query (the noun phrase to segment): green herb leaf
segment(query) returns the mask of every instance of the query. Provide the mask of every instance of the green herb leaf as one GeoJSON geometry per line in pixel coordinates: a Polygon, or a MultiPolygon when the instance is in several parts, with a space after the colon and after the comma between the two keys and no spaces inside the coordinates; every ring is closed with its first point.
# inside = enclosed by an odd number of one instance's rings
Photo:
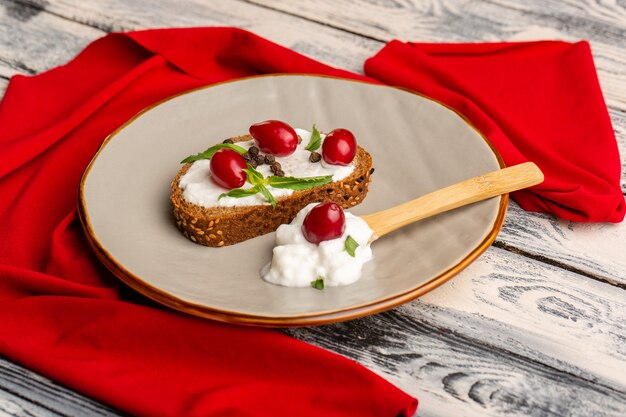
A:
{"type": "Polygon", "coordinates": [[[267,188],[263,184],[259,183],[253,188],[258,188],[258,192],[260,192],[272,206],[274,208],[275,208],[277,203],[274,197],[267,188]]]}
{"type": "Polygon", "coordinates": [[[274,197],[266,187],[265,184],[266,180],[263,178],[262,174],[250,166],[249,169],[244,170],[248,176],[248,180],[254,187],[247,189],[238,188],[222,194],[219,196],[218,200],[225,197],[241,198],[259,193],[275,208],[277,203],[274,197]]]}
{"type": "Polygon", "coordinates": [[[350,256],[355,257],[355,252],[356,248],[360,245],[349,235],[348,235],[345,241],[345,246],[344,244],[345,249],[350,256]]]}
{"type": "Polygon", "coordinates": [[[318,290],[323,290],[324,288],[324,279],[320,277],[319,278],[315,280],[310,283],[312,287],[318,290]]]}
{"type": "Polygon", "coordinates": [[[244,173],[245,171],[247,175],[247,180],[253,185],[265,185],[267,181],[264,178],[262,174],[249,164],[247,164],[248,169],[244,169],[244,173]]]}
{"type": "Polygon", "coordinates": [[[207,159],[211,159],[216,152],[222,149],[227,148],[234,150],[240,154],[244,154],[247,150],[241,146],[225,143],[227,144],[221,143],[223,144],[218,144],[213,146],[202,152],[194,155],[189,156],[181,161],[181,163],[186,163],[193,162],[198,160],[207,159]]]}
{"type": "Polygon", "coordinates": [[[218,200],[222,198],[222,197],[226,197],[241,198],[256,194],[259,192],[258,186],[255,186],[249,189],[244,189],[240,188],[234,189],[226,193],[222,193],[218,198],[218,200]]]}
{"type": "Polygon", "coordinates": [[[310,151],[312,152],[320,148],[322,141],[320,133],[317,129],[315,125],[314,126],[313,124],[311,137],[309,142],[305,149],[310,151]]]}
{"type": "Polygon", "coordinates": [[[275,208],[277,203],[276,200],[269,190],[266,187],[269,181],[264,178],[262,174],[249,164],[247,164],[248,168],[243,170],[247,175],[247,180],[254,186],[249,190],[255,190],[251,194],[259,193],[263,195],[266,200],[275,208]]]}
{"type": "Polygon", "coordinates": [[[332,175],[328,175],[326,176],[318,176],[301,178],[272,176],[268,178],[268,185],[275,188],[285,188],[295,190],[304,190],[312,188],[332,182],[332,175]]]}

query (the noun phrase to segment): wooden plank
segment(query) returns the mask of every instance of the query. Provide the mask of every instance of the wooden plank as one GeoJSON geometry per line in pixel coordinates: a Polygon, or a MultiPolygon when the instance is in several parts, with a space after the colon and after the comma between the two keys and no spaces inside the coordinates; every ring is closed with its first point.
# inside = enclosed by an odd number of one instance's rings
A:
{"type": "Polygon", "coordinates": [[[615,224],[576,223],[557,219],[550,215],[524,212],[515,202],[511,201],[503,227],[495,242],[496,246],[574,271],[596,279],[626,288],[626,234],[626,222],[615,224]]]}
{"type": "Polygon", "coordinates": [[[621,155],[621,164],[622,168],[621,185],[623,191],[626,195],[626,111],[623,111],[609,108],[609,112],[614,128],[620,155],[621,155]]]}
{"type": "Polygon", "coordinates": [[[354,71],[362,71],[362,61],[379,49],[379,43],[339,31],[323,28],[318,24],[309,22],[242,2],[220,0],[211,2],[193,1],[187,2],[183,8],[178,0],[145,0],[129,2],[124,0],[109,0],[104,8],[100,0],[58,0],[44,4],[36,0],[16,0],[21,4],[27,4],[44,9],[50,13],[106,31],[132,30],[159,27],[206,26],[235,26],[253,31],[259,35],[273,40],[285,46],[334,66],[354,71]],[[338,50],[337,44],[349,45],[348,49],[338,50]]]}
{"type": "Polygon", "coordinates": [[[22,367],[12,363],[0,357],[0,416],[33,417],[31,416],[48,417],[82,416],[89,417],[110,417],[123,415],[110,408],[65,388],[22,367]]]}
{"type": "MultiPolygon", "coordinates": [[[[619,358],[606,353],[613,342],[606,334],[624,338],[623,328],[615,327],[616,318],[606,313],[598,302],[618,289],[497,249],[492,249],[470,268],[502,267],[509,266],[514,272],[531,270],[531,276],[518,278],[507,285],[507,274],[500,269],[476,271],[469,286],[459,284],[472,269],[422,300],[397,310],[403,315],[399,318],[385,318],[394,312],[340,325],[347,333],[323,335],[314,332],[319,329],[298,330],[302,335],[313,334],[316,344],[337,343],[351,349],[344,339],[353,335],[363,342],[348,355],[369,367],[383,373],[404,388],[417,394],[422,400],[422,411],[429,415],[463,415],[472,412],[484,415],[549,414],[594,415],[618,415],[624,408],[623,394],[607,388],[619,369],[619,358]],[[593,348],[601,344],[599,360],[608,360],[611,370],[596,370],[598,363],[592,361],[590,368],[583,363],[587,352],[581,347],[586,343],[593,348]],[[519,301],[532,292],[521,293],[516,302],[514,296],[524,290],[527,279],[539,279],[531,285],[544,293],[532,307],[519,301]],[[564,339],[580,350],[571,350],[554,343],[562,340],[559,331],[573,331],[558,320],[580,324],[571,337],[564,339]],[[579,358],[573,364],[559,358],[561,353],[579,358]],[[606,320],[603,314],[609,318],[609,328],[598,328],[597,320],[606,320]],[[585,296],[594,300],[587,314],[585,296]],[[569,402],[575,411],[558,407],[569,402]],[[407,335],[395,333],[398,325],[407,335]],[[583,281],[600,287],[584,287],[583,281]],[[450,294],[448,287],[461,289],[450,294]],[[525,324],[524,316],[535,320],[525,324]],[[370,338],[381,337],[380,344],[370,338]],[[506,339],[509,331],[513,340],[506,339]],[[598,410],[598,403],[606,408],[598,410]],[[510,331],[508,322],[514,323],[510,331]],[[380,325],[374,322],[385,319],[380,325]]],[[[261,15],[267,22],[249,24],[248,28],[314,57],[346,67],[338,55],[345,54],[353,68],[380,47],[379,43],[344,34],[326,27],[290,18],[280,24],[283,15],[266,10],[262,13],[240,8],[238,14],[248,10],[251,14],[223,17],[223,24],[237,24],[227,19],[254,19],[261,15]],[[283,27],[272,36],[273,28],[264,28],[268,33],[261,33],[255,28],[275,24],[283,27]],[[322,38],[322,45],[314,45],[322,38]]],[[[124,16],[115,17],[116,8],[123,7],[113,2],[114,17],[93,2],[84,2],[94,7],[93,13],[107,16],[111,21],[124,21],[124,16]]],[[[608,256],[597,260],[598,265],[604,266],[603,274],[620,272],[620,264],[606,267],[611,261],[608,256]]],[[[572,232],[571,238],[554,244],[564,251],[580,242],[572,232]]],[[[166,20],[168,15],[144,5],[144,13],[161,15],[149,19],[166,20]]],[[[526,240],[536,238],[537,250],[550,250],[541,246],[542,236],[533,236],[529,225],[526,240]]],[[[142,16],[140,11],[134,12],[131,5],[124,9],[128,16],[142,16]]],[[[194,5],[190,9],[200,7],[209,16],[213,5],[194,5]]],[[[623,306],[610,301],[610,311],[623,311],[623,306]]],[[[173,18],[194,20],[178,9],[184,15],[173,18]]],[[[198,20],[191,24],[218,24],[198,20]]],[[[64,1],[59,1],[48,7],[56,7],[64,1]]],[[[574,253],[585,253],[580,246],[574,253]]],[[[533,216],[522,211],[519,216],[533,216]]],[[[516,220],[513,213],[507,222],[516,220]]],[[[616,352],[623,354],[619,344],[616,352]]],[[[544,226],[551,226],[550,220],[544,226]]]]}
{"type": "Polygon", "coordinates": [[[64,63],[80,51],[92,40],[104,34],[100,30],[64,19],[48,13],[42,13],[42,10],[8,0],[0,4],[0,76],[7,78],[17,73],[22,74],[34,74],[64,63]]]}
{"type": "Polygon", "coordinates": [[[580,380],[566,373],[556,372],[503,351],[484,350],[481,345],[440,327],[415,321],[401,312],[386,313],[326,328],[294,331],[290,334],[329,350],[350,356],[398,386],[402,387],[421,401],[417,416],[623,416],[625,399],[623,394],[589,381],[580,380]],[[363,341],[357,344],[352,338],[358,338],[363,341]]]}
{"type": "Polygon", "coordinates": [[[626,301],[621,290],[548,265],[539,263],[529,264],[526,258],[492,247],[481,259],[447,284],[415,301],[389,312],[348,322],[314,328],[292,329],[287,332],[300,339],[350,357],[382,375],[421,399],[420,415],[581,415],[622,415],[626,409],[626,350],[623,343],[626,333],[624,325],[626,301]]]}
{"type": "Polygon", "coordinates": [[[492,247],[481,259],[448,285],[421,298],[418,303],[407,306],[418,320],[430,320],[431,323],[482,341],[499,349],[510,350],[536,361],[606,386],[611,386],[626,392],[626,349],[622,342],[626,337],[626,298],[623,290],[544,263],[529,263],[525,257],[492,247]],[[422,310],[422,303],[430,307],[422,310]],[[589,349],[593,349],[594,355],[589,355],[589,349]]]}
{"type": "Polygon", "coordinates": [[[8,85],[8,80],[5,78],[0,77],[0,100],[3,95],[8,85]]]}
{"type": "Polygon", "coordinates": [[[336,27],[386,42],[393,38],[418,41],[460,41],[473,40],[491,41],[515,38],[530,31],[542,33],[542,38],[552,38],[560,34],[579,39],[598,39],[607,44],[621,46],[626,33],[625,21],[626,9],[620,3],[592,0],[584,2],[575,0],[547,4],[540,0],[500,0],[463,2],[444,0],[425,2],[418,0],[395,1],[391,0],[370,1],[358,0],[345,0],[339,3],[331,0],[249,0],[250,2],[336,27]]]}

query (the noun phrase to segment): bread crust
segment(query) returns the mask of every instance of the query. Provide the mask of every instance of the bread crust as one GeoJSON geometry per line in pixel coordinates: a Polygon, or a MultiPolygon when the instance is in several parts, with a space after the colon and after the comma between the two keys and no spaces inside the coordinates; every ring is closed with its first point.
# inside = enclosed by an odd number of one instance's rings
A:
{"type": "MultiPolygon", "coordinates": [[[[288,196],[276,198],[277,203],[275,208],[268,204],[263,205],[207,208],[186,201],[183,197],[183,191],[179,184],[180,179],[187,171],[192,163],[188,163],[183,166],[171,183],[171,194],[170,199],[173,205],[173,213],[176,225],[188,239],[196,243],[213,247],[228,246],[274,231],[282,224],[291,222],[300,210],[307,205],[314,202],[332,201],[347,209],[361,203],[367,194],[373,171],[371,155],[361,147],[357,147],[355,170],[343,180],[305,190],[299,190],[288,196]]],[[[233,142],[251,140],[249,134],[243,136],[232,138],[233,142]]]]}

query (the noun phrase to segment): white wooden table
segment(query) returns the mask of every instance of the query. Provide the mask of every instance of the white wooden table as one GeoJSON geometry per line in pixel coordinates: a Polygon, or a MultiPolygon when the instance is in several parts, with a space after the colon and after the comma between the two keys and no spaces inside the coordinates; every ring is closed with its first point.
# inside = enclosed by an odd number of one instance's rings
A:
{"type": "MultiPolygon", "coordinates": [[[[413,302],[389,312],[341,324],[288,331],[293,336],[354,359],[420,399],[419,416],[501,415],[506,416],[626,416],[626,224],[577,224],[525,212],[511,202],[505,225],[493,246],[470,267],[447,284],[413,302]]],[[[107,32],[156,27],[230,25],[241,27],[331,65],[362,73],[363,59],[372,55],[391,39],[438,42],[519,40],[543,38],[590,41],[622,155],[626,156],[626,1],[569,0],[565,1],[521,0],[462,1],[444,0],[377,0],[329,1],[229,0],[217,1],[143,0],[0,0],[0,95],[12,74],[34,74],[66,62],[86,45],[107,32]]],[[[0,358],[0,416],[112,416],[121,414],[12,363],[0,358]]]]}

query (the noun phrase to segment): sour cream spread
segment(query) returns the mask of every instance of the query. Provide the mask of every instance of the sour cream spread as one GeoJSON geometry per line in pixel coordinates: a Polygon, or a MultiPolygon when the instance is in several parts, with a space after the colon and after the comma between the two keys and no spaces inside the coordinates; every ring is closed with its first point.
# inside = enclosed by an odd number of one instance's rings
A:
{"type": "MultiPolygon", "coordinates": [[[[206,208],[219,207],[247,206],[269,204],[262,195],[257,194],[241,198],[225,197],[218,200],[219,196],[227,191],[212,180],[210,169],[210,160],[198,160],[193,163],[188,170],[179,180],[179,185],[183,190],[183,198],[189,202],[206,208]]],[[[323,159],[319,162],[313,163],[309,161],[310,152],[305,149],[309,142],[312,133],[302,129],[295,129],[296,133],[302,138],[294,153],[285,157],[275,157],[276,161],[280,163],[285,175],[299,178],[317,176],[332,175],[332,181],[339,181],[349,176],[355,169],[354,162],[346,166],[327,164],[323,159]]],[[[269,190],[275,198],[285,197],[290,195],[295,191],[290,189],[279,189],[267,186],[269,190]]],[[[263,164],[255,168],[266,177],[273,175],[268,164],[263,164]]],[[[254,140],[242,142],[237,142],[236,145],[247,149],[256,144],[254,140]]],[[[253,186],[247,181],[241,188],[247,189],[253,186]]],[[[322,140],[326,136],[321,134],[322,140]]]]}
{"type": "Polygon", "coordinates": [[[325,286],[334,286],[345,285],[353,283],[361,277],[363,265],[372,259],[372,250],[368,243],[373,232],[364,220],[346,211],[345,216],[345,229],[343,235],[339,238],[321,242],[319,245],[308,242],[302,232],[302,225],[307,213],[318,204],[313,202],[301,210],[290,224],[281,225],[276,232],[276,245],[273,250],[273,257],[271,262],[262,269],[261,273],[263,280],[279,285],[293,287],[309,287],[312,281],[322,278],[325,286]],[[358,243],[354,258],[345,250],[345,241],[349,235],[358,243]]]}

